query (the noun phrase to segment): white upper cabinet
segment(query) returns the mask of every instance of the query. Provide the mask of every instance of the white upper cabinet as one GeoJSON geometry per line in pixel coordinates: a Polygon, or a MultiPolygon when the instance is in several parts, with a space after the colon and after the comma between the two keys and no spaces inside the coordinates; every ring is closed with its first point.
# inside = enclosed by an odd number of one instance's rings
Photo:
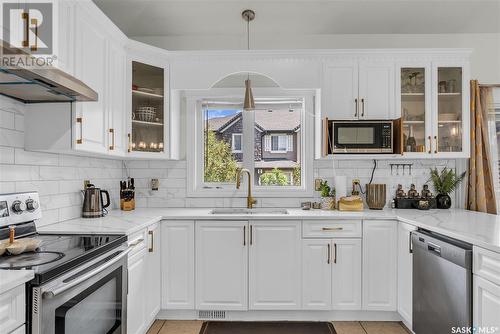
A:
{"type": "Polygon", "coordinates": [[[164,52],[157,49],[138,42],[129,42],[127,49],[128,56],[127,63],[126,105],[127,149],[127,156],[131,157],[168,159],[172,156],[169,136],[170,132],[169,73],[168,61],[164,52]]]}
{"type": "Polygon", "coordinates": [[[370,220],[363,221],[363,271],[362,287],[363,299],[363,310],[395,311],[397,308],[397,231],[398,223],[394,221],[370,220]]]}
{"type": "Polygon", "coordinates": [[[248,304],[247,300],[248,292],[248,270],[247,221],[222,222],[208,221],[206,222],[196,222],[196,309],[207,310],[246,310],[248,304]]]}
{"type": "Polygon", "coordinates": [[[396,104],[398,111],[397,117],[401,117],[401,128],[400,149],[406,157],[455,158],[467,158],[470,154],[470,138],[468,109],[469,103],[469,70],[467,62],[444,61],[433,61],[422,62],[415,61],[399,63],[397,67],[396,104]]]}
{"type": "Polygon", "coordinates": [[[108,125],[107,129],[108,139],[108,152],[113,155],[123,156],[127,148],[127,144],[125,128],[126,106],[125,82],[126,72],[126,54],[122,44],[114,43],[109,43],[109,62],[107,86],[108,85],[109,98],[107,106],[108,125]]]}
{"type": "Polygon", "coordinates": [[[378,119],[390,119],[394,117],[395,93],[394,61],[361,61],[359,65],[359,107],[358,111],[359,119],[375,120],[378,119]]]}
{"type": "Polygon", "coordinates": [[[86,7],[77,4],[75,15],[75,76],[81,80],[98,93],[98,101],[81,103],[75,103],[76,122],[75,127],[75,136],[76,140],[74,148],[77,150],[96,153],[105,153],[108,151],[107,142],[107,128],[108,122],[106,110],[106,104],[108,101],[107,78],[108,60],[108,51],[106,30],[92,16],[86,7]]]}
{"type": "Polygon", "coordinates": [[[376,60],[370,61],[359,61],[355,60],[350,62],[341,61],[329,63],[324,67],[323,80],[323,89],[322,93],[324,105],[322,107],[323,118],[327,118],[330,120],[366,120],[389,119],[394,118],[395,102],[394,96],[395,90],[394,62],[390,61],[380,61],[376,60]]]}
{"type": "Polygon", "coordinates": [[[324,98],[323,114],[329,119],[341,120],[358,118],[358,62],[346,62],[326,65],[324,71],[324,90],[323,94],[324,98]]]}
{"type": "Polygon", "coordinates": [[[250,279],[249,294],[249,308],[253,310],[292,310],[301,309],[301,277],[302,273],[301,250],[301,221],[256,221],[250,222],[249,263],[249,275],[250,279]]]}

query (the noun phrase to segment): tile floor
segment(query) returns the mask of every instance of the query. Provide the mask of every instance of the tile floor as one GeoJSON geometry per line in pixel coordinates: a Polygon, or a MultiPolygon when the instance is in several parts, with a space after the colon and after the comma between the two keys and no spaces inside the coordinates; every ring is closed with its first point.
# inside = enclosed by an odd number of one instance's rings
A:
{"type": "MultiPolygon", "coordinates": [[[[337,334],[406,334],[410,333],[401,323],[397,322],[333,322],[337,334]]],[[[203,321],[170,321],[156,320],[146,334],[198,334],[202,325],[203,321]]]]}

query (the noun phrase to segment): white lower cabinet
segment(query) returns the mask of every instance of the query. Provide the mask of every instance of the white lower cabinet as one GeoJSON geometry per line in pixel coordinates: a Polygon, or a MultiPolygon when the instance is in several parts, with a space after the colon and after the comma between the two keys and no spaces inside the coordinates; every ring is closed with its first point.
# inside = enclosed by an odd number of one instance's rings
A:
{"type": "Polygon", "coordinates": [[[196,243],[196,309],[205,310],[247,310],[248,300],[248,252],[246,236],[248,225],[247,221],[226,221],[222,222],[212,221],[197,221],[195,233],[196,243]]]}
{"type": "Polygon", "coordinates": [[[161,263],[160,256],[161,246],[160,229],[158,223],[148,227],[148,237],[146,261],[146,275],[145,279],[146,285],[146,310],[145,308],[146,323],[149,324],[153,322],[160,309],[161,303],[161,263]]]}
{"type": "Polygon", "coordinates": [[[398,258],[398,282],[397,284],[398,288],[397,292],[398,296],[398,304],[397,308],[399,313],[408,327],[411,329],[412,323],[412,291],[413,257],[411,247],[411,232],[417,229],[415,226],[399,222],[398,227],[398,252],[397,250],[398,258]]]}
{"type": "Polygon", "coordinates": [[[253,310],[290,310],[301,309],[301,276],[302,272],[301,249],[301,221],[293,221],[250,221],[249,261],[249,308],[253,310]]]}
{"type": "Polygon", "coordinates": [[[473,324],[477,327],[493,327],[497,329],[490,332],[493,333],[500,329],[500,286],[493,283],[483,278],[473,274],[473,324]]]}
{"type": "Polygon", "coordinates": [[[162,272],[162,309],[195,309],[195,254],[194,235],[195,225],[194,221],[164,221],[161,226],[162,236],[161,252],[162,272]]]}
{"type": "Polygon", "coordinates": [[[302,273],[302,308],[310,310],[357,310],[361,309],[361,239],[351,239],[315,240],[302,240],[303,260],[302,273]]]}
{"type": "Polygon", "coordinates": [[[9,333],[13,332],[17,328],[25,323],[25,288],[24,283],[18,286],[1,294],[0,295],[0,333],[9,333]]]}
{"type": "Polygon", "coordinates": [[[128,284],[127,307],[127,333],[132,334],[143,334],[146,330],[146,300],[145,296],[146,290],[145,280],[146,276],[146,260],[147,250],[142,244],[142,248],[129,257],[128,264],[128,284]]]}
{"type": "Polygon", "coordinates": [[[332,270],[332,308],[336,310],[357,310],[361,309],[361,239],[334,239],[332,242],[333,259],[332,270]]]}
{"type": "Polygon", "coordinates": [[[397,311],[397,234],[398,222],[390,220],[365,220],[363,223],[363,269],[362,290],[363,310],[397,311]]]}

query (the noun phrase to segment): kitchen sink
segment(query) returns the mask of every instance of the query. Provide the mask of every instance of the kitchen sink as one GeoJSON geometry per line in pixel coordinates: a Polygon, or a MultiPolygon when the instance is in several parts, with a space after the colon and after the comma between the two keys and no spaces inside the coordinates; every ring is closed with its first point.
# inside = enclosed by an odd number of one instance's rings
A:
{"type": "Polygon", "coordinates": [[[224,215],[230,215],[232,214],[237,215],[254,214],[258,215],[259,214],[289,214],[288,210],[284,209],[268,208],[257,208],[253,209],[239,208],[221,208],[219,209],[214,209],[210,211],[210,214],[214,214],[215,215],[219,214],[224,215]]]}

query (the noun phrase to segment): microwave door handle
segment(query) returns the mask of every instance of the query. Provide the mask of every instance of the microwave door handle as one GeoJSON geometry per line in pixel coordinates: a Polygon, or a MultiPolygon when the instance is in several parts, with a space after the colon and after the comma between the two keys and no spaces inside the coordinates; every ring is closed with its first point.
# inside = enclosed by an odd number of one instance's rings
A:
{"type": "Polygon", "coordinates": [[[66,284],[63,284],[51,290],[44,292],[43,295],[44,298],[51,298],[55,297],[79,284],[101,272],[119,261],[130,253],[134,248],[138,244],[143,240],[136,240],[138,241],[132,244],[125,250],[120,254],[108,262],[97,268],[73,280],[66,284]]]}

